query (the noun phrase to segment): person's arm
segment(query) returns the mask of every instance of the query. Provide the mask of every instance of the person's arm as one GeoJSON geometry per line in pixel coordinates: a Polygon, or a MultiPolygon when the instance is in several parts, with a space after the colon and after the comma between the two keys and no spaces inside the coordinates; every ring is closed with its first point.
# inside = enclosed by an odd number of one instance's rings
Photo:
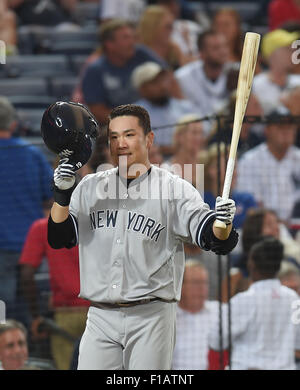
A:
{"type": "Polygon", "coordinates": [[[25,298],[28,303],[30,313],[32,317],[31,328],[31,332],[34,340],[39,340],[43,339],[48,336],[46,332],[40,332],[39,329],[40,324],[43,322],[43,317],[40,315],[38,301],[37,299],[38,295],[38,291],[34,276],[37,269],[33,266],[28,264],[21,264],[21,288],[23,292],[25,298]]]}
{"type": "Polygon", "coordinates": [[[75,188],[75,169],[73,165],[68,163],[68,159],[66,158],[60,160],[59,164],[54,173],[54,187],[53,191],[54,197],[54,202],[50,214],[48,222],[48,242],[51,247],[55,249],[60,249],[64,247],[70,248],[76,245],[78,240],[77,233],[77,219],[68,211],[72,193],[75,188]]]}
{"type": "Polygon", "coordinates": [[[238,241],[238,234],[232,227],[232,222],[235,212],[235,204],[233,200],[229,199],[225,202],[218,196],[216,203],[216,210],[210,210],[208,204],[205,204],[198,191],[188,182],[180,178],[174,179],[174,188],[173,190],[176,195],[174,199],[174,213],[173,230],[176,236],[180,237],[185,242],[191,241],[206,251],[210,250],[219,255],[226,255],[235,247],[238,241]],[[228,231],[231,231],[227,239],[217,233],[214,233],[214,223],[216,219],[226,223],[228,231]],[[184,195],[178,198],[178,194],[184,195]]]}

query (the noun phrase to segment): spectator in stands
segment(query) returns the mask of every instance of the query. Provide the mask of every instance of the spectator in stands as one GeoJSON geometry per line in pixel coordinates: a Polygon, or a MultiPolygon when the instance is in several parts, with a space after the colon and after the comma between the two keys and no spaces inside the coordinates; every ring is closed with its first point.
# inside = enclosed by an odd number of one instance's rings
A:
{"type": "Polygon", "coordinates": [[[7,320],[4,324],[0,324],[0,370],[18,370],[24,368],[26,364],[28,357],[27,335],[27,331],[23,324],[14,320],[7,320]]]}
{"type": "Polygon", "coordinates": [[[197,46],[197,39],[199,34],[203,32],[203,28],[199,24],[192,20],[188,19],[181,19],[181,2],[178,0],[158,0],[157,3],[158,5],[166,7],[170,11],[174,18],[173,26],[173,30],[171,36],[171,40],[178,45],[185,57],[187,62],[189,62],[198,59],[199,54],[197,46]]]}
{"type": "MultiPolygon", "coordinates": [[[[16,16],[14,12],[8,8],[7,0],[2,0],[0,4],[0,40],[4,42],[6,46],[6,55],[16,54],[17,50],[17,23],[16,16]]],[[[2,48],[0,48],[1,53],[2,48]]]]}
{"type": "Polygon", "coordinates": [[[175,125],[182,115],[195,112],[196,109],[192,103],[187,100],[173,98],[171,95],[172,81],[170,73],[157,63],[151,62],[147,62],[137,67],[132,74],[132,81],[133,85],[142,98],[135,103],[142,106],[148,111],[151,118],[151,122],[155,136],[155,143],[161,146],[161,150],[164,155],[169,155],[173,152],[172,141],[173,134],[175,129],[175,125]]]}
{"type": "Polygon", "coordinates": [[[84,100],[96,117],[100,124],[106,123],[108,115],[113,107],[123,104],[132,103],[138,99],[138,95],[131,83],[131,74],[136,67],[147,61],[152,61],[160,63],[164,66],[161,60],[144,47],[137,46],[135,42],[135,34],[133,29],[128,22],[117,20],[112,20],[102,25],[100,35],[103,54],[98,60],[88,65],[83,77],[82,86],[84,100]]]}
{"type": "MultiPolygon", "coordinates": [[[[294,265],[295,267],[300,269],[300,251],[299,244],[288,235],[279,220],[275,212],[269,209],[263,208],[258,208],[249,210],[244,222],[241,234],[242,253],[234,258],[232,261],[232,267],[230,273],[230,298],[240,292],[244,291],[249,287],[250,283],[249,275],[247,265],[247,260],[252,246],[262,238],[260,237],[270,236],[280,240],[284,247],[284,261],[282,262],[282,266],[287,266],[294,265]]],[[[223,279],[222,292],[222,297],[224,302],[228,302],[228,287],[227,278],[223,279]]]]}
{"type": "Polygon", "coordinates": [[[300,107],[299,103],[300,95],[300,85],[298,86],[290,89],[286,91],[282,94],[281,101],[282,104],[287,107],[287,108],[291,113],[293,115],[297,117],[299,118],[295,118],[297,126],[297,131],[295,145],[299,147],[300,147],[300,119],[299,121],[300,115],[300,107]]]}
{"type": "Polygon", "coordinates": [[[19,19],[20,25],[26,25],[30,24],[32,25],[55,26],[59,26],[63,30],[70,30],[78,27],[77,22],[74,18],[74,12],[75,8],[78,3],[78,0],[13,0],[7,0],[9,5],[16,13],[19,19]]]}
{"type": "Polygon", "coordinates": [[[300,198],[300,149],[294,146],[297,128],[290,114],[285,107],[279,107],[268,116],[268,122],[265,129],[266,142],[263,143],[243,154],[239,162],[237,180],[237,190],[252,193],[259,205],[263,207],[268,207],[276,210],[281,220],[287,222],[291,216],[294,204],[300,198]]]}
{"type": "Polygon", "coordinates": [[[281,284],[292,289],[297,292],[298,295],[300,295],[300,269],[291,264],[285,263],[283,267],[282,266],[278,274],[278,277],[281,282],[281,284]]]}
{"type": "MultiPolygon", "coordinates": [[[[245,120],[242,125],[238,145],[238,155],[239,157],[248,150],[256,146],[265,140],[263,132],[264,127],[262,123],[258,122],[263,114],[262,108],[256,96],[251,92],[248,102],[245,114],[245,117],[252,117],[252,120],[245,120]],[[256,122],[253,121],[254,117],[257,117],[256,122]]],[[[208,144],[212,144],[220,142],[227,144],[231,143],[232,132],[236,101],[236,89],[231,94],[227,105],[218,114],[220,118],[213,128],[208,137],[208,144]]]]}
{"type": "MultiPolygon", "coordinates": [[[[46,334],[38,330],[43,323],[44,319],[40,314],[38,302],[38,292],[34,276],[44,257],[46,257],[48,263],[50,283],[52,294],[51,300],[52,304],[51,308],[54,312],[54,319],[57,325],[75,338],[81,337],[84,331],[89,303],[78,297],[80,288],[79,275],[78,246],[68,249],[53,250],[49,245],[47,239],[47,226],[50,209],[48,209],[45,217],[34,222],[30,228],[25,242],[19,262],[21,266],[21,286],[30,308],[32,319],[31,329],[33,340],[37,341],[46,334]]],[[[57,369],[61,370],[65,370],[69,369],[74,346],[73,343],[60,335],[51,334],[51,352],[57,369]]]]}
{"type": "Polygon", "coordinates": [[[112,19],[116,19],[117,18],[128,21],[134,24],[138,24],[141,16],[146,6],[147,2],[146,0],[100,0],[100,14],[99,16],[102,23],[112,19]]]}
{"type": "Polygon", "coordinates": [[[1,216],[0,223],[0,299],[6,303],[7,317],[18,319],[25,323],[27,319],[23,318],[24,305],[17,297],[18,260],[29,228],[34,221],[43,216],[43,206],[52,201],[51,185],[53,176],[53,170],[42,153],[35,147],[21,139],[11,137],[16,125],[14,108],[5,97],[0,97],[0,164],[1,168],[0,173],[1,186],[0,191],[1,216]]]}
{"type": "Polygon", "coordinates": [[[174,70],[183,65],[189,60],[182,52],[179,46],[171,40],[171,36],[173,28],[174,17],[166,7],[155,5],[148,6],[141,17],[137,30],[138,41],[142,44],[148,47],[162,59],[167,63],[170,68],[174,70]]]}
{"type": "Polygon", "coordinates": [[[234,62],[240,62],[242,53],[242,47],[243,43],[244,35],[241,24],[241,19],[239,13],[235,9],[231,8],[220,8],[214,15],[212,21],[212,28],[217,32],[224,35],[228,43],[229,49],[229,61],[234,62]]]}
{"type": "Polygon", "coordinates": [[[284,23],[291,21],[300,21],[300,0],[273,0],[269,3],[268,12],[268,19],[269,29],[272,30],[279,28],[281,28],[284,23]]]}
{"type": "Polygon", "coordinates": [[[205,370],[209,368],[208,356],[209,350],[208,340],[209,332],[212,322],[217,321],[218,311],[218,303],[215,301],[208,301],[208,272],[202,264],[194,260],[186,260],[181,296],[177,309],[176,330],[176,342],[173,357],[172,369],[177,370],[205,370]]]}
{"type": "MultiPolygon", "coordinates": [[[[293,312],[292,303],[299,299],[298,293],[282,285],[276,276],[283,258],[283,246],[279,241],[273,238],[265,238],[254,245],[251,249],[247,263],[251,279],[253,283],[248,290],[235,296],[231,300],[231,338],[232,342],[231,365],[232,370],[291,370],[295,369],[295,352],[299,356],[300,344],[300,327],[293,324],[291,318],[293,312]]],[[[218,319],[211,324],[210,345],[214,350],[219,350],[219,321],[218,319]]],[[[228,309],[225,303],[223,309],[223,348],[228,347],[228,309]]]]}
{"type": "Polygon", "coordinates": [[[252,91],[257,97],[262,107],[264,114],[267,115],[279,105],[281,96],[284,90],[289,89],[300,84],[300,75],[290,74],[293,70],[292,55],[292,50],[291,46],[292,42],[298,38],[299,34],[297,33],[291,33],[284,30],[275,30],[265,35],[262,40],[262,54],[267,63],[269,69],[259,74],[254,77],[252,91]]]}
{"type": "MultiPolygon", "coordinates": [[[[219,111],[224,105],[228,97],[227,80],[228,68],[226,67],[229,57],[229,48],[225,37],[217,32],[211,31],[207,31],[200,35],[198,41],[198,47],[200,54],[200,59],[184,66],[176,71],[175,75],[184,96],[195,104],[198,108],[198,114],[202,116],[209,116],[219,111]]],[[[207,132],[209,128],[205,125],[205,129],[207,132]]]]}
{"type": "MultiPolygon", "coordinates": [[[[226,164],[226,158],[229,150],[222,142],[219,147],[219,149],[217,144],[211,144],[208,150],[201,153],[198,158],[198,163],[204,164],[204,176],[205,184],[204,201],[210,205],[210,207],[215,204],[216,198],[219,195],[223,188],[225,176],[226,164]],[[220,159],[220,171],[218,171],[218,154],[220,159]],[[218,185],[218,176],[220,181],[220,188],[218,185]]],[[[249,209],[256,207],[257,204],[252,194],[245,192],[237,191],[235,187],[236,181],[236,168],[234,171],[231,189],[231,196],[234,200],[236,205],[236,214],[233,222],[235,229],[241,229],[246,216],[249,209]]]]}
{"type": "Polygon", "coordinates": [[[200,192],[202,188],[200,181],[202,176],[197,166],[198,162],[198,155],[200,151],[204,149],[206,145],[206,141],[203,130],[202,122],[199,121],[199,117],[195,114],[187,114],[182,116],[177,123],[173,137],[173,155],[168,162],[173,173],[191,182],[200,192]]]}

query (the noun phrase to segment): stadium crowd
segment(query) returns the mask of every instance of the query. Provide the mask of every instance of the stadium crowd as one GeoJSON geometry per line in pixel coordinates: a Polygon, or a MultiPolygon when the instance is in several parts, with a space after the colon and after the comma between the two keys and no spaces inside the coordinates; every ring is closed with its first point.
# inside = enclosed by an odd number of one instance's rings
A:
{"type": "Polygon", "coordinates": [[[149,111],[155,138],[149,161],[182,176],[188,163],[192,174],[184,175],[201,193],[212,209],[222,189],[232,130],[238,76],[244,36],[247,31],[259,32],[262,37],[253,85],[242,128],[231,193],[237,207],[234,226],[240,233],[239,244],[229,256],[219,256],[191,245],[185,244],[186,268],[177,317],[177,335],[173,369],[296,369],[300,358],[300,326],[293,322],[293,302],[300,298],[300,113],[300,57],[297,43],[300,38],[300,0],[229,1],[207,2],[184,0],[1,0],[0,5],[0,252],[0,300],[6,304],[6,320],[0,316],[0,369],[30,369],[67,370],[76,369],[79,342],[85,326],[88,303],[79,297],[79,275],[78,248],[53,250],[47,242],[47,217],[53,201],[51,188],[54,168],[59,160],[44,146],[40,133],[40,123],[44,110],[52,103],[60,100],[80,102],[86,105],[96,117],[102,130],[89,161],[77,174],[78,183],[85,175],[105,168],[111,163],[105,128],[108,115],[113,108],[121,104],[136,103],[149,111]],[[231,326],[228,330],[228,308],[231,308],[231,326]],[[231,336],[231,345],[226,338],[229,331],[231,336]],[[224,340],[219,336],[222,324],[224,340]]]}

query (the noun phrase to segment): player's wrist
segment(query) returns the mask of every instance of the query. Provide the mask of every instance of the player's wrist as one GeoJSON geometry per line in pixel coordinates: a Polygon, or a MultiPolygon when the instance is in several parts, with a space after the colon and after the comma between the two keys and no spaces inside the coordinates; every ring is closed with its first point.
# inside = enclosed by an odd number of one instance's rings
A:
{"type": "Polygon", "coordinates": [[[58,188],[54,183],[53,189],[53,193],[54,201],[61,206],[69,206],[72,194],[76,186],[76,183],[74,183],[72,187],[68,189],[63,189],[65,190],[58,188]]]}

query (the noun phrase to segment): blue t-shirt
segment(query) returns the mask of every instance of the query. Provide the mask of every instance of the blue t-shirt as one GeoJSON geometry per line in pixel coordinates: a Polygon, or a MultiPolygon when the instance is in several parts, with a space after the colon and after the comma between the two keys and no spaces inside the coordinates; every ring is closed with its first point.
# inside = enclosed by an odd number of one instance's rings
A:
{"type": "MultiPolygon", "coordinates": [[[[236,209],[236,213],[233,222],[233,227],[236,229],[241,229],[246,216],[248,210],[251,208],[257,207],[257,204],[252,194],[245,192],[233,191],[230,196],[231,199],[235,201],[236,209]]],[[[204,192],[204,201],[209,205],[211,209],[215,209],[215,204],[216,198],[212,193],[207,191],[208,192],[204,192]]]]}
{"type": "Polygon", "coordinates": [[[24,242],[29,228],[35,220],[44,217],[42,206],[43,202],[52,198],[51,184],[53,176],[53,169],[39,149],[18,138],[12,138],[10,139],[0,139],[0,226],[0,248],[15,251],[21,251],[24,242]]]}
{"type": "Polygon", "coordinates": [[[125,66],[119,67],[111,64],[105,55],[103,55],[97,60],[87,67],[82,80],[82,89],[85,103],[90,104],[105,104],[108,108],[113,108],[119,105],[134,103],[139,97],[138,93],[133,86],[131,82],[131,76],[134,69],[138,66],[146,62],[151,61],[158,63],[164,67],[166,67],[166,63],[162,60],[152,51],[143,46],[137,45],[135,55],[129,60],[125,66]]]}

